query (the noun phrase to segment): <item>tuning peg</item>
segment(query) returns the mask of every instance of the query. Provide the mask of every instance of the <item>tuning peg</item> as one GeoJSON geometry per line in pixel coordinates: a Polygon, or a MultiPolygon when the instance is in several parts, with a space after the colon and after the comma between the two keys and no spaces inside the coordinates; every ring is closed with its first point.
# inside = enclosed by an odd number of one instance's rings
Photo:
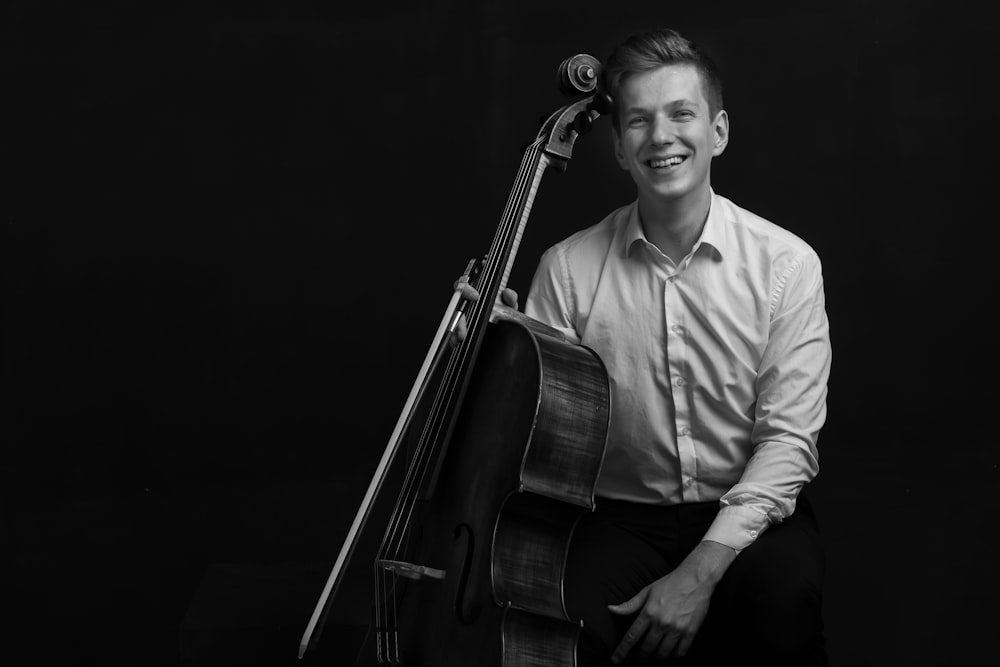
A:
{"type": "Polygon", "coordinates": [[[587,93],[595,89],[601,68],[600,62],[595,58],[587,54],[578,54],[563,60],[557,71],[557,80],[560,91],[567,96],[574,96],[580,93],[587,93]]]}
{"type": "Polygon", "coordinates": [[[588,111],[580,111],[575,116],[572,124],[574,129],[578,134],[582,135],[586,133],[591,129],[592,121],[588,111]]]}

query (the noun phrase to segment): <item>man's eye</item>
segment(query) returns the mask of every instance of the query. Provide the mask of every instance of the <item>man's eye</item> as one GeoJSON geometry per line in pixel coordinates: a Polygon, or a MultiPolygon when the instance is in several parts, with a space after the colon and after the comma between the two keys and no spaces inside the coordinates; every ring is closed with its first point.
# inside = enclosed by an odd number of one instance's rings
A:
{"type": "Polygon", "coordinates": [[[680,110],[674,115],[677,117],[683,119],[687,119],[694,118],[695,116],[694,112],[690,110],[680,110]]]}
{"type": "Polygon", "coordinates": [[[633,117],[628,120],[629,127],[636,127],[641,125],[645,123],[646,119],[643,117],[633,117]]]}

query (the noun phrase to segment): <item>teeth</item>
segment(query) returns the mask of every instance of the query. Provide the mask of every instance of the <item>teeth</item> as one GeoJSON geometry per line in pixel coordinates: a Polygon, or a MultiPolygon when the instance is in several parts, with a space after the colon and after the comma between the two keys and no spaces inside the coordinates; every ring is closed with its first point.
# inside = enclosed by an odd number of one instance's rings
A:
{"type": "Polygon", "coordinates": [[[675,156],[667,159],[657,159],[649,161],[650,166],[654,168],[661,168],[669,166],[674,166],[682,162],[683,158],[679,156],[675,156]]]}

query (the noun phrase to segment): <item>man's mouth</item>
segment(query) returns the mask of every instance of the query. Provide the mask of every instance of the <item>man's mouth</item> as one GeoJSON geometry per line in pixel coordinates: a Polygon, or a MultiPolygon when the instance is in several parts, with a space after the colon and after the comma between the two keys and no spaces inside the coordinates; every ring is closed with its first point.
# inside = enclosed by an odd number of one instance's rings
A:
{"type": "Polygon", "coordinates": [[[657,169],[667,168],[679,165],[686,159],[686,156],[672,156],[665,158],[656,158],[645,161],[647,165],[652,168],[657,169]]]}

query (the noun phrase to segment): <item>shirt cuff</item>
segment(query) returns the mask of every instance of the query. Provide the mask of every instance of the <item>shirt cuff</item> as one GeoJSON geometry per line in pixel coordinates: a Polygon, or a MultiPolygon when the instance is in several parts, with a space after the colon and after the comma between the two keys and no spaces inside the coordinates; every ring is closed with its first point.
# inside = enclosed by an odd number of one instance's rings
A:
{"type": "Polygon", "coordinates": [[[723,505],[705,535],[703,539],[720,543],[730,547],[739,552],[752,544],[767,528],[770,524],[767,515],[750,507],[739,505],[723,505]]]}

